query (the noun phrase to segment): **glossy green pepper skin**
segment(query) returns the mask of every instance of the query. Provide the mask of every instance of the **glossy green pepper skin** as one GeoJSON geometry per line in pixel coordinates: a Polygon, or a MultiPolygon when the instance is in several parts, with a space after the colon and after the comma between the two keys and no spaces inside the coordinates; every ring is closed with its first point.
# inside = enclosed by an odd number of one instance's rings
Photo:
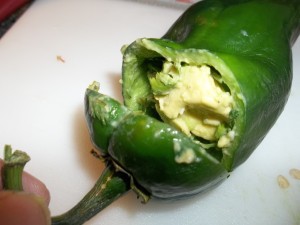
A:
{"type": "MultiPolygon", "coordinates": [[[[98,92],[98,84],[94,83],[87,89],[85,99],[85,111],[91,139],[112,172],[117,170],[118,178],[116,184],[109,185],[117,177],[110,175],[104,186],[110,186],[111,190],[106,198],[106,205],[93,211],[94,214],[106,207],[109,201],[113,201],[131,188],[146,202],[151,197],[167,199],[184,197],[209,190],[227,178],[229,173],[247,159],[262,140],[281,114],[289,95],[292,79],[292,60],[291,47],[299,35],[300,27],[300,2],[296,0],[205,0],[193,5],[179,18],[165,35],[159,39],[149,38],[138,39],[124,49],[122,76],[122,91],[124,99],[124,106],[116,101],[98,92]],[[153,91],[147,74],[154,68],[158,71],[166,61],[197,66],[206,65],[218,72],[220,83],[228,90],[233,98],[234,106],[227,126],[235,133],[231,145],[219,148],[214,142],[208,142],[193,136],[188,136],[165,122],[156,111],[153,91]]],[[[52,224],[69,224],[66,218],[72,218],[72,225],[78,219],[80,225],[86,213],[91,217],[91,209],[87,207],[77,208],[56,220],[52,224]]],[[[101,192],[93,196],[89,194],[81,201],[87,202],[91,199],[103,201],[101,192]]],[[[100,177],[93,190],[103,188],[103,181],[100,177]]]]}
{"type": "Polygon", "coordinates": [[[121,121],[116,130],[113,134],[109,148],[109,153],[114,160],[124,168],[128,173],[132,175],[136,183],[148,192],[153,197],[166,199],[186,197],[209,189],[216,185],[227,177],[228,173],[220,162],[208,153],[203,147],[169,125],[157,120],[143,114],[132,114],[121,121]]]}

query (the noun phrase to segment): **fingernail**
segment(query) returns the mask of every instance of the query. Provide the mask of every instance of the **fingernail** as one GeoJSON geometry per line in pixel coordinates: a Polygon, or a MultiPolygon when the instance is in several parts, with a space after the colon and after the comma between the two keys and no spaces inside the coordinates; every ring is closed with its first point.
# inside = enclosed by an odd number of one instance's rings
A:
{"type": "Polygon", "coordinates": [[[51,225],[50,213],[43,199],[32,194],[23,192],[1,191],[0,194],[0,213],[1,223],[8,225],[51,225]]]}

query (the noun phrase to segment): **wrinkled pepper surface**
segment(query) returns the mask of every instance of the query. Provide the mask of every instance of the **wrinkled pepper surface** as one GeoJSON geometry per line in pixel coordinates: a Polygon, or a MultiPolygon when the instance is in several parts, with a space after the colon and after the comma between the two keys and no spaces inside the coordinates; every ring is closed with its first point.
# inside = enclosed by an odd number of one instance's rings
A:
{"type": "Polygon", "coordinates": [[[76,206],[68,212],[53,219],[53,224],[81,224],[129,190],[134,190],[145,202],[151,197],[163,199],[182,198],[212,189],[227,178],[232,171],[249,157],[274,124],[284,108],[289,95],[292,79],[292,46],[300,33],[300,2],[296,0],[205,0],[191,6],[173,25],[162,38],[142,38],[123,48],[122,89],[124,105],[109,97],[98,92],[99,85],[94,83],[86,90],[85,103],[86,117],[92,141],[106,163],[107,167],[91,192],[76,206]]]}

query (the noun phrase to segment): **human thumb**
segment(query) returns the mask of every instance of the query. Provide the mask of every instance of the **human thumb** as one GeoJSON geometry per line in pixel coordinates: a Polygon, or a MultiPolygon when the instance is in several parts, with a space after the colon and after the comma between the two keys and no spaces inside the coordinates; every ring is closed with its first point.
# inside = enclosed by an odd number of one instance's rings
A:
{"type": "Polygon", "coordinates": [[[0,191],[0,225],[51,225],[50,214],[48,208],[42,198],[30,193],[22,192],[4,191],[0,191]]]}

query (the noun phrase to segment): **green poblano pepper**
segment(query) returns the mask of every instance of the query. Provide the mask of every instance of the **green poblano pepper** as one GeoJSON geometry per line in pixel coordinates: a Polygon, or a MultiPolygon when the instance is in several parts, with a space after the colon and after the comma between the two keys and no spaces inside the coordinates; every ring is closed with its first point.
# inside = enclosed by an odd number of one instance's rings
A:
{"type": "Polygon", "coordinates": [[[151,197],[167,199],[184,197],[209,190],[226,179],[231,171],[246,160],[262,140],[281,114],[289,95],[292,79],[292,55],[291,48],[300,33],[300,2],[296,0],[230,0],[226,1],[205,0],[195,4],[186,11],[182,15],[161,39],[142,38],[123,48],[122,90],[124,99],[124,105],[98,92],[99,85],[95,82],[87,89],[85,99],[87,121],[92,141],[108,166],[93,188],[78,205],[63,215],[53,218],[53,224],[81,224],[129,190],[133,190],[146,202],[151,197]]]}

